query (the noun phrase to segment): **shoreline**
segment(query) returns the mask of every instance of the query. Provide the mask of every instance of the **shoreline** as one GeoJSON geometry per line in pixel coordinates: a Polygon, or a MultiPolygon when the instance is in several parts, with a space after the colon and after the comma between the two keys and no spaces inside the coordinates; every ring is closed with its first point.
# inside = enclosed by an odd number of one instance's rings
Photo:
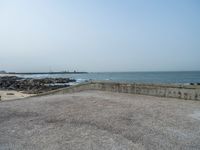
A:
{"type": "Polygon", "coordinates": [[[8,73],[2,74],[0,72],[0,77],[13,76],[18,76],[15,74],[6,74],[8,73]]]}
{"type": "Polygon", "coordinates": [[[111,73],[107,72],[103,73],[94,73],[89,72],[86,74],[78,74],[80,75],[72,74],[23,74],[16,74],[0,73],[0,77],[5,76],[15,76],[25,78],[32,78],[36,79],[49,78],[70,78],[75,79],[77,83],[79,83],[87,81],[97,81],[95,80],[102,81],[118,82],[133,83],[156,84],[166,84],[185,85],[200,85],[200,80],[199,75],[200,77],[200,71],[195,73],[189,72],[181,72],[183,73],[177,72],[121,72],[111,73]]]}
{"type": "Polygon", "coordinates": [[[7,74],[0,74],[0,95],[2,96],[2,100],[23,98],[35,95],[35,96],[40,95],[47,95],[52,93],[61,92],[85,90],[89,89],[90,90],[101,90],[117,92],[137,94],[145,95],[149,95],[161,97],[170,97],[182,99],[200,100],[200,88],[199,84],[182,84],[152,83],[133,83],[109,81],[104,81],[98,80],[100,81],[91,80],[84,82],[78,84],[76,80],[68,78],[50,78],[52,77],[39,79],[33,78],[25,78],[17,76],[12,76],[14,75],[7,76],[7,74]]]}

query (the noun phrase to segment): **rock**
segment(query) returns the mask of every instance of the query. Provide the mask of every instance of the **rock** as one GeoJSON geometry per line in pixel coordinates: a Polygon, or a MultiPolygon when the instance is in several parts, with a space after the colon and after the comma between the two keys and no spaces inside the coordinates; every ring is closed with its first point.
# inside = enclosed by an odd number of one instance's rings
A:
{"type": "Polygon", "coordinates": [[[6,95],[16,95],[13,93],[6,93],[6,95]]]}
{"type": "Polygon", "coordinates": [[[198,82],[196,83],[190,83],[190,85],[200,85],[200,83],[198,82]]]}
{"type": "Polygon", "coordinates": [[[69,86],[67,83],[71,82],[75,82],[76,80],[68,78],[46,78],[42,79],[26,78],[21,78],[14,76],[3,76],[5,77],[0,77],[0,89],[4,89],[21,91],[25,91],[29,93],[34,94],[44,92],[51,90],[52,90],[69,86]]]}

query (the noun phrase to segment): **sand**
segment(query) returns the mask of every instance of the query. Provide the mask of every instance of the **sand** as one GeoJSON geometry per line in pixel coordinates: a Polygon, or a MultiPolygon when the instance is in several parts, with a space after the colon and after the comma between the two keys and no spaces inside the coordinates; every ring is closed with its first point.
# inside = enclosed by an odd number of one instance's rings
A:
{"type": "Polygon", "coordinates": [[[0,149],[17,149],[21,150],[26,149],[49,150],[97,150],[144,150],[160,150],[173,149],[180,150],[195,149],[200,149],[200,122],[199,118],[200,106],[200,101],[189,101],[177,99],[163,98],[149,96],[119,93],[96,91],[84,91],[76,93],[59,95],[52,95],[40,97],[31,97],[31,98],[13,101],[5,101],[0,103],[0,149]]]}
{"type": "Polygon", "coordinates": [[[0,90],[0,93],[1,101],[10,100],[19,99],[29,97],[34,95],[32,94],[26,94],[20,91],[8,90],[0,90]]]}

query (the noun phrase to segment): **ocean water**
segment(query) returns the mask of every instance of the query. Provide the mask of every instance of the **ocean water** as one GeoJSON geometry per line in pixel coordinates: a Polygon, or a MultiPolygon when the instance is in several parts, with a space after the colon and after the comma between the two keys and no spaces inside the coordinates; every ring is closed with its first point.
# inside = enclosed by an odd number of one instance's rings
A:
{"type": "Polygon", "coordinates": [[[24,77],[41,78],[50,77],[54,78],[57,77],[68,78],[72,78],[77,80],[77,82],[83,82],[87,80],[92,80],[111,81],[122,82],[135,83],[133,82],[140,83],[171,83],[180,84],[185,83],[183,84],[194,83],[200,83],[200,71],[192,71],[188,72],[184,71],[186,72],[109,72],[97,73],[77,74],[51,74],[25,75],[21,75],[24,77]]]}

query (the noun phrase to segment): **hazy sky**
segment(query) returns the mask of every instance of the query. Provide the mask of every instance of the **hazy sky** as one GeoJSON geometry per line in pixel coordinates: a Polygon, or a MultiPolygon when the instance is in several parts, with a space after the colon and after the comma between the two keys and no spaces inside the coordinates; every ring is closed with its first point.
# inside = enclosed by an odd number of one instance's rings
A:
{"type": "Polygon", "coordinates": [[[62,70],[97,71],[155,71],[200,70],[200,0],[101,0],[8,0],[0,0],[0,70],[24,72],[22,71],[58,71],[62,70]]]}

